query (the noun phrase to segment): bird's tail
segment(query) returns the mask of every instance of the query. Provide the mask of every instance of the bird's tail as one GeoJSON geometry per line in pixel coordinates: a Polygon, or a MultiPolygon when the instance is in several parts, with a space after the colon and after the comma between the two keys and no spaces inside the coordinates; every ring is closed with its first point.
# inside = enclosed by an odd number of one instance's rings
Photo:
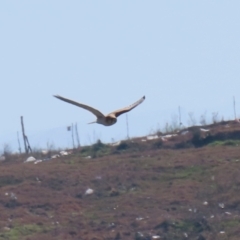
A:
{"type": "Polygon", "coordinates": [[[92,124],[97,122],[95,121],[91,122],[87,124],[92,124]]]}

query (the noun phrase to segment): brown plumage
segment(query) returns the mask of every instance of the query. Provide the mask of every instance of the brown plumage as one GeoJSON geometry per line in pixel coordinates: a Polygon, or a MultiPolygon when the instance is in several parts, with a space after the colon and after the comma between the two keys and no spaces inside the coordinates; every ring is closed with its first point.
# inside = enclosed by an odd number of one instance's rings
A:
{"type": "Polygon", "coordinates": [[[53,96],[61,100],[77,106],[87,110],[91,112],[97,117],[96,121],[90,123],[98,123],[106,126],[110,126],[116,123],[117,121],[117,117],[124,113],[128,112],[143,102],[145,98],[145,96],[144,96],[136,102],[127,107],[122,108],[114,111],[106,115],[103,114],[98,110],[87,105],[80,103],[74,101],[60,96],[59,95],[55,95],[53,96]]]}

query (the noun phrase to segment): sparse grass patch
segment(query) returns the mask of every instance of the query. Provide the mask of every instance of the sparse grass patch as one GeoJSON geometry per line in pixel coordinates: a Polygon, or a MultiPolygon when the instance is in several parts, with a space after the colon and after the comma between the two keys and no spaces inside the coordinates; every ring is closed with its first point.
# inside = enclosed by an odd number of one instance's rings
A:
{"type": "Polygon", "coordinates": [[[49,232],[52,228],[48,226],[48,227],[43,225],[41,226],[37,224],[24,224],[26,225],[21,225],[15,226],[8,231],[7,231],[0,233],[0,240],[7,240],[5,239],[14,240],[18,240],[23,239],[23,237],[31,236],[37,233],[45,233],[49,232]]]}
{"type": "Polygon", "coordinates": [[[211,143],[208,144],[208,146],[240,146],[240,140],[226,140],[224,141],[215,141],[211,143]]]}
{"type": "Polygon", "coordinates": [[[190,167],[180,168],[182,169],[177,169],[176,173],[175,174],[175,178],[180,178],[184,179],[193,177],[198,178],[201,174],[201,176],[204,175],[205,171],[205,169],[201,166],[188,166],[190,167]]]}
{"type": "Polygon", "coordinates": [[[205,230],[210,230],[210,228],[206,220],[202,219],[196,220],[198,219],[187,219],[180,221],[178,220],[171,225],[173,228],[178,229],[184,232],[193,233],[200,233],[204,231],[205,230]]]}
{"type": "Polygon", "coordinates": [[[238,219],[230,219],[222,221],[221,225],[223,229],[238,227],[240,227],[240,220],[238,219]]]}
{"type": "Polygon", "coordinates": [[[81,150],[81,156],[84,157],[91,156],[92,158],[101,157],[107,155],[109,155],[111,152],[111,146],[107,145],[108,144],[103,144],[99,139],[96,143],[91,146],[85,147],[84,146],[81,150]]]}

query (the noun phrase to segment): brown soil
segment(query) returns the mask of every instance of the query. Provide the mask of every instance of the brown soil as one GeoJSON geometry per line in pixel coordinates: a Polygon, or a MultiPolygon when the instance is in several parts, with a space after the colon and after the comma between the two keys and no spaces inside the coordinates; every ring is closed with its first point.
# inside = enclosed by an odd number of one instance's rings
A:
{"type": "Polygon", "coordinates": [[[203,135],[197,130],[188,129],[188,134],[180,134],[167,142],[159,143],[159,139],[145,142],[138,139],[126,142],[125,148],[114,147],[108,155],[103,156],[90,159],[83,158],[82,150],[71,155],[37,164],[23,162],[27,156],[15,156],[10,159],[0,163],[0,186],[1,190],[0,199],[0,239],[33,240],[72,239],[95,240],[129,240],[154,239],[153,236],[159,236],[163,239],[176,240],[187,239],[210,240],[219,239],[238,240],[240,233],[240,147],[237,142],[240,138],[239,124],[232,122],[207,127],[212,130],[203,135]],[[84,195],[88,188],[94,189],[94,193],[90,195],[84,195]]]}

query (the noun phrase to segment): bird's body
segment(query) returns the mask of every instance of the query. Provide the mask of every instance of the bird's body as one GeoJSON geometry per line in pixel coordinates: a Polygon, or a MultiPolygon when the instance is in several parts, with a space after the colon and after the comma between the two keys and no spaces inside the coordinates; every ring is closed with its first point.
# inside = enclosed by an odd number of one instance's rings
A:
{"type": "Polygon", "coordinates": [[[110,126],[116,123],[117,122],[117,118],[113,116],[114,117],[108,116],[107,116],[103,118],[102,117],[96,118],[98,119],[94,122],[92,123],[96,123],[101,124],[105,126],[110,126]]]}
{"type": "Polygon", "coordinates": [[[105,126],[110,126],[116,123],[117,121],[117,117],[124,113],[125,113],[131,110],[143,102],[145,98],[145,96],[144,95],[141,99],[129,106],[112,112],[106,115],[103,114],[98,110],[87,105],[79,103],[69,99],[62,97],[58,95],[53,96],[61,100],[72,104],[85,109],[91,112],[97,117],[96,121],[90,123],[96,123],[101,124],[105,126]]]}

